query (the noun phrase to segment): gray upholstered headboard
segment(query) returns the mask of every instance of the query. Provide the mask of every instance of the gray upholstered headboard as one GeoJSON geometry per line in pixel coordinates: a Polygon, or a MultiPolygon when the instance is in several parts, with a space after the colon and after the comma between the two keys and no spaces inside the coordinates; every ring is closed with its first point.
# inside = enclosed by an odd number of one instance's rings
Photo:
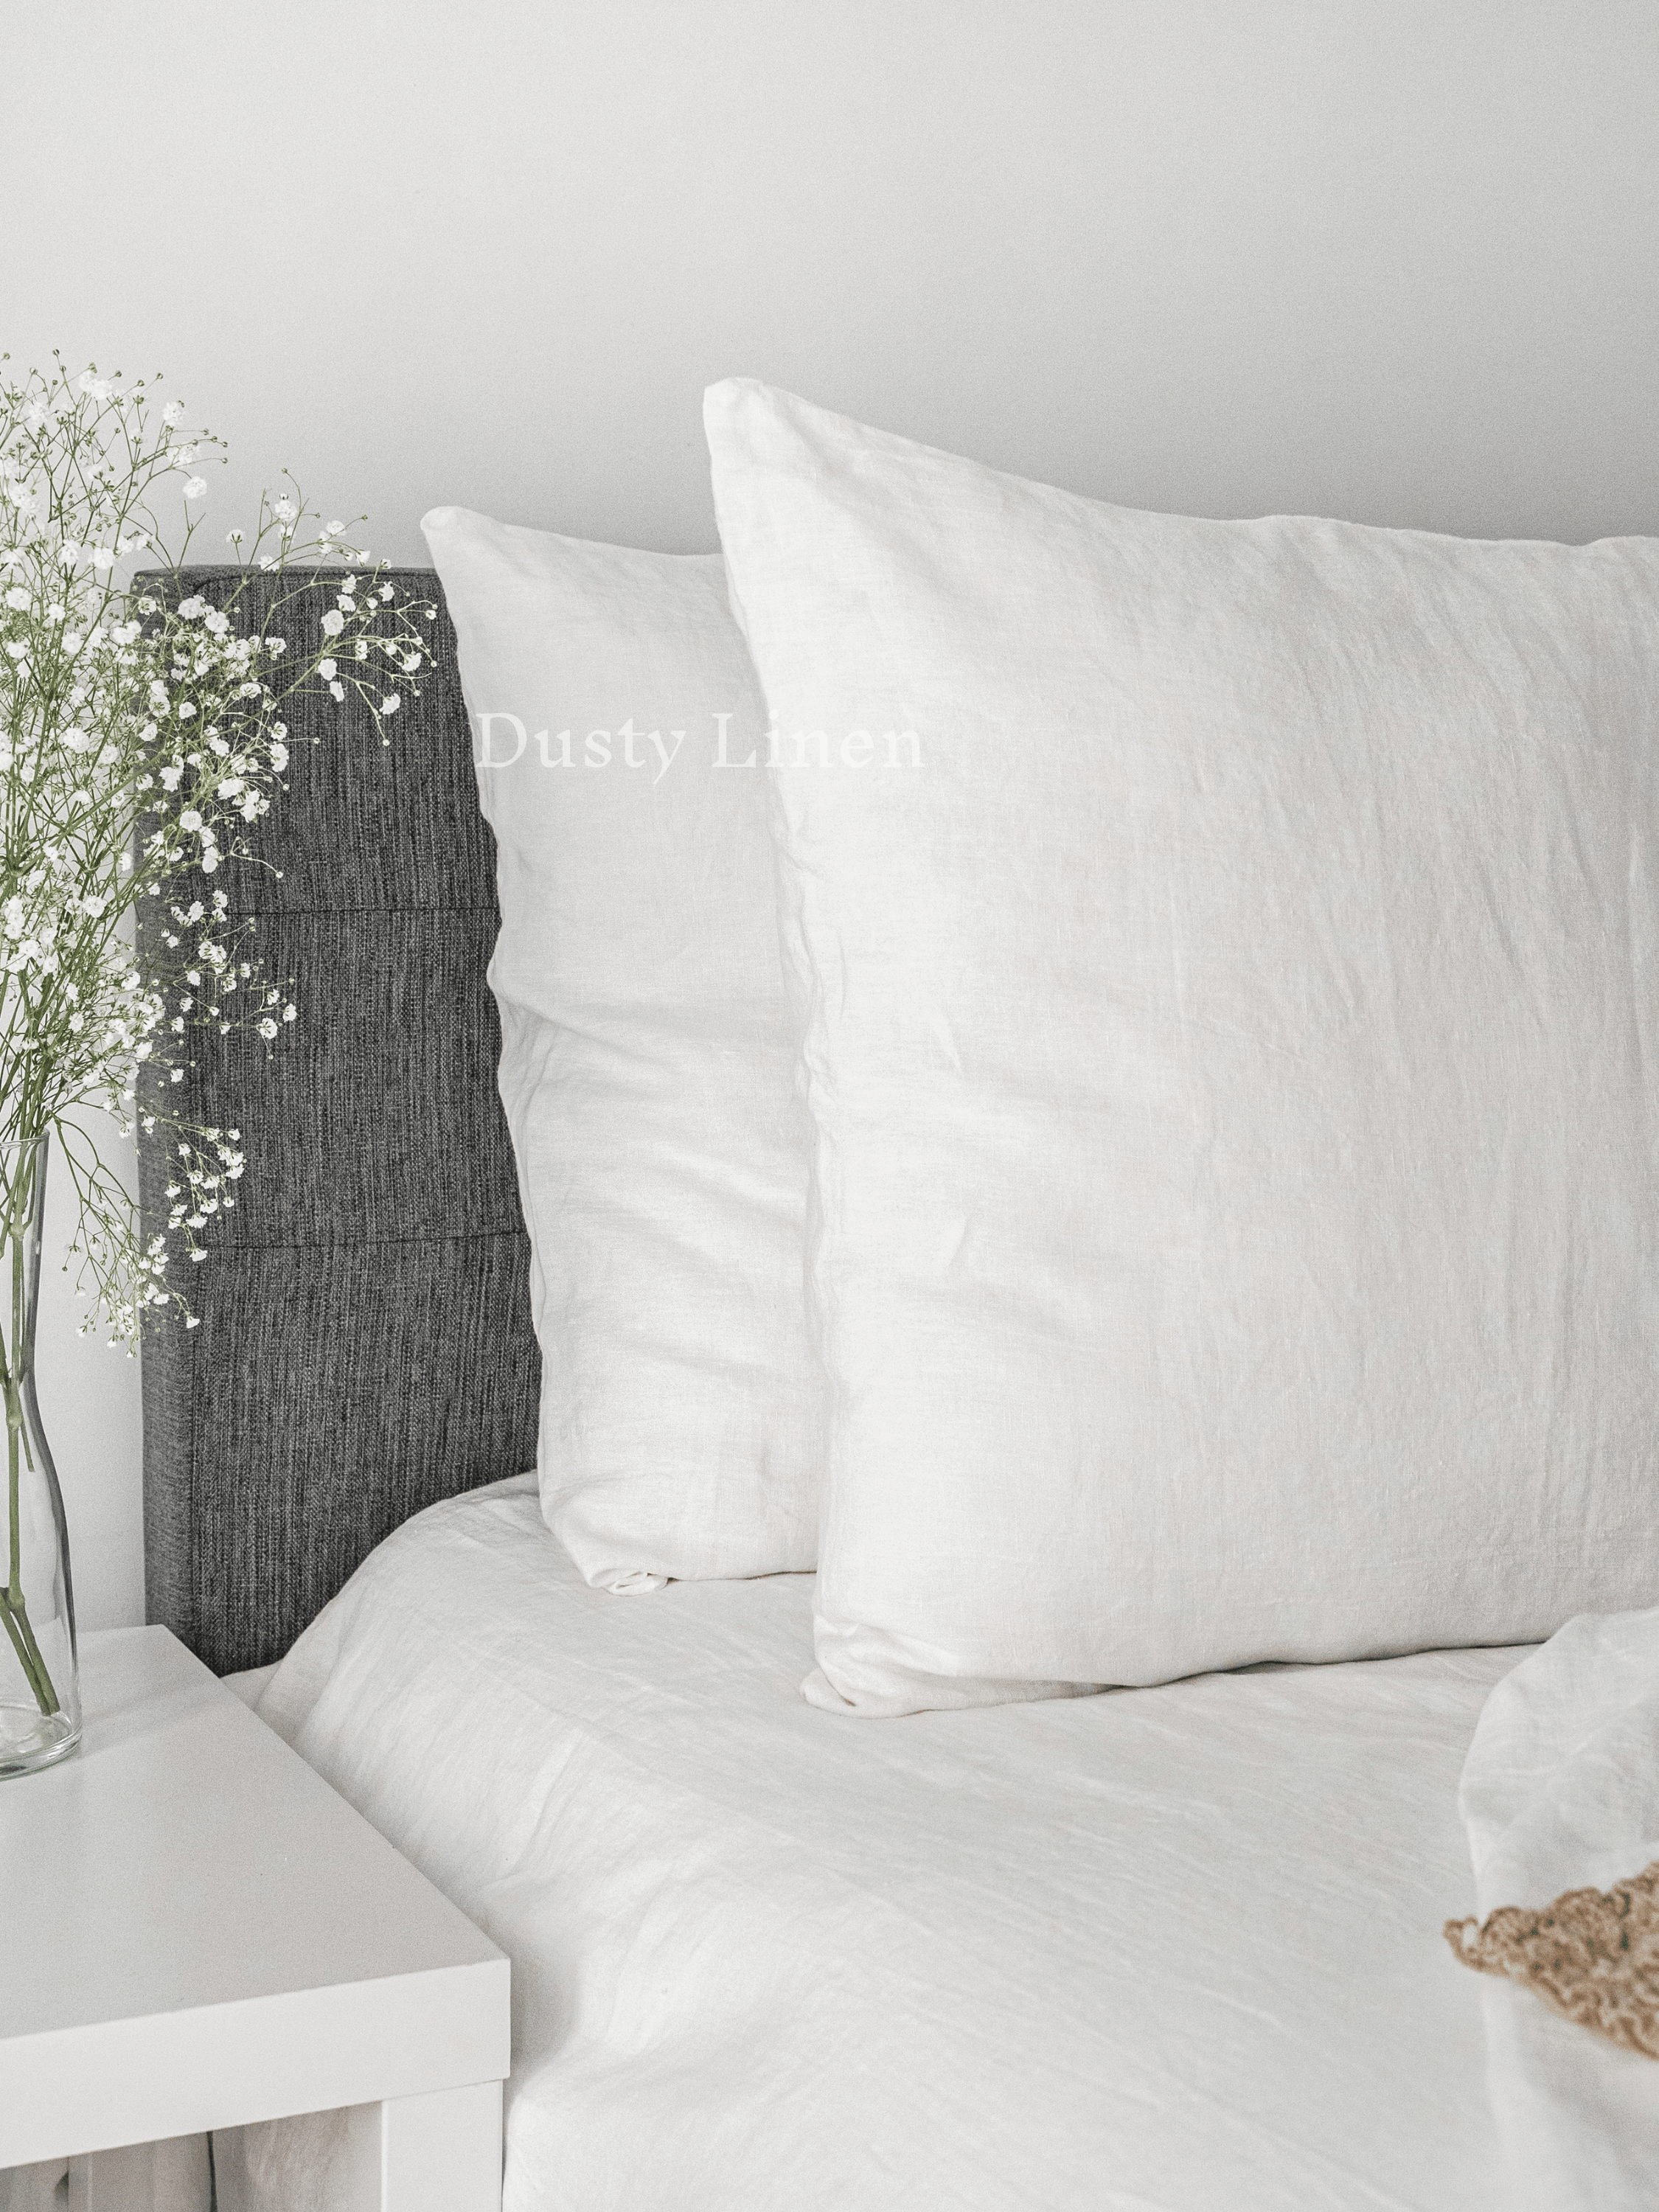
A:
{"type": "MultiPolygon", "coordinates": [[[[509,1142],[494,1081],[499,1032],[484,975],[497,925],[493,842],[479,813],[452,630],[430,571],[391,571],[393,584],[438,603],[429,664],[382,744],[366,711],[310,702],[290,713],[289,791],[248,837],[270,868],[232,865],[216,877],[236,912],[253,915],[266,973],[293,979],[301,1016],[270,1051],[247,1036],[202,1037],[190,1078],[168,1100],[190,1119],[240,1128],[248,1160],[236,1210],[210,1224],[210,1256],[189,1270],[198,1328],[157,1326],[143,1350],[148,1611],[220,1673],[276,1658],[386,1533],[433,1500],[534,1465],[538,1361],[529,1316],[528,1260],[509,1142]]],[[[147,1231],[164,1212],[168,1152],[154,1137],[140,1142],[140,1185],[147,1231]]],[[[283,616],[279,627],[295,646],[332,600],[319,588],[283,616]]],[[[240,572],[187,570],[187,586],[212,602],[240,572]]],[[[185,879],[185,896],[204,895],[205,879],[185,879]]]]}

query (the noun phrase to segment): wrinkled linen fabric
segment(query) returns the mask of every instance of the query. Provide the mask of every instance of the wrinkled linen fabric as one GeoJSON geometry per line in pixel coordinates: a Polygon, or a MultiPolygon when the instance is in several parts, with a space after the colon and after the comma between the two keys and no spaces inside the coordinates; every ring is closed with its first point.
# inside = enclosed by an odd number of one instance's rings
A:
{"type": "Polygon", "coordinates": [[[502,1024],[499,1078],[532,1249],[532,1301],[543,1367],[538,1454],[544,1511],[590,1581],[617,1590],[647,1591],[670,1577],[738,1576],[811,1567],[816,1559],[820,1385],[805,1336],[803,1255],[807,1136],[795,1078],[797,1041],[781,972],[763,777],[718,765],[752,750],[763,712],[746,650],[728,612],[720,556],[672,556],[578,541],[441,507],[422,522],[456,630],[483,810],[496,840],[501,930],[488,974],[502,1024]]]}
{"type": "Polygon", "coordinates": [[[1659,1602],[1659,1127],[1650,1074],[1659,1048],[1659,539],[1484,543],[1297,518],[1224,523],[1109,507],[883,434],[758,385],[729,381],[707,395],[715,500],[732,592],[778,734],[773,781],[788,958],[806,1012],[805,1064],[815,1139],[811,1294],[832,1403],[812,1697],[877,1716],[1276,1660],[1328,1660],[1542,1638],[1575,1613],[1659,1602]]]}
{"type": "MultiPolygon", "coordinates": [[[[443,1503],[392,1534],[299,1642],[262,1699],[263,1715],[512,1957],[515,2053],[507,2104],[506,2212],[1508,2212],[1485,2084],[1480,2007],[1439,1931],[1472,1898],[1456,1781],[1484,1698],[1516,1655],[1487,1650],[1216,1677],[1086,1699],[1012,1705],[855,1729],[798,1697],[811,1633],[808,1579],[672,1584],[647,1605],[619,1606],[580,1582],[520,1483],[443,1503]]],[[[298,2186],[307,2124],[251,2161],[298,2186]]]]}
{"type": "MultiPolygon", "coordinates": [[[[1572,1888],[1607,1889],[1659,1860],[1659,1609],[1574,1620],[1497,1686],[1481,1714],[1459,1791],[1481,1917],[1504,1905],[1539,1910],[1572,1888]]],[[[1650,2212],[1659,2201],[1659,2063],[1618,2047],[1553,2013],[1532,1994],[1507,1982],[1482,1978],[1491,2099],[1509,2163],[1515,2212],[1650,2212]]]]}

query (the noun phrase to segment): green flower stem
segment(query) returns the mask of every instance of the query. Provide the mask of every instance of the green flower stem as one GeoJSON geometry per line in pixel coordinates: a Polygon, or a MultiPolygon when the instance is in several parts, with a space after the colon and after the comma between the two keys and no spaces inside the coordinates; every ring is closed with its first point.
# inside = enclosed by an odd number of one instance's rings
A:
{"type": "Polygon", "coordinates": [[[28,1616],[21,1581],[21,1485],[23,1419],[21,1395],[21,1365],[25,1346],[24,1306],[24,1252],[33,1162],[27,1153],[21,1164],[17,1187],[9,1194],[6,1230],[12,1256],[12,1322],[9,1358],[0,1340],[0,1376],[3,1376],[8,1447],[8,1519],[10,1570],[6,1587],[0,1595],[0,1614],[17,1658],[43,1717],[59,1711],[58,1698],[28,1616]]]}
{"type": "Polygon", "coordinates": [[[50,1674],[28,1617],[21,1580],[21,1472],[19,1447],[21,1414],[15,1382],[8,1382],[7,1401],[9,1483],[9,1578],[5,1590],[0,1594],[0,1611],[15,1654],[42,1714],[48,1717],[60,1710],[50,1674]]]}
{"type": "Polygon", "coordinates": [[[60,1709],[48,1672],[26,1616],[21,1619],[13,1611],[9,1594],[0,1591],[0,1613],[15,1655],[43,1716],[50,1717],[60,1709]]]}

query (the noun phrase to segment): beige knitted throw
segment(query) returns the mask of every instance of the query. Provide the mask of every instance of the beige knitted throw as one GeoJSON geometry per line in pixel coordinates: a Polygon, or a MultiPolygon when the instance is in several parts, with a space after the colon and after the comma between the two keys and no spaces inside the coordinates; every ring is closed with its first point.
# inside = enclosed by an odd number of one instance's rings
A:
{"type": "Polygon", "coordinates": [[[1494,1911],[1484,1920],[1448,1920],[1443,1931],[1457,1958],[1477,1971],[1504,1975],[1539,1995],[1559,2013],[1631,2051],[1659,2059],[1659,1861],[1606,1893],[1589,1887],[1566,1893],[1540,1911],[1505,1905],[1494,1911]]]}

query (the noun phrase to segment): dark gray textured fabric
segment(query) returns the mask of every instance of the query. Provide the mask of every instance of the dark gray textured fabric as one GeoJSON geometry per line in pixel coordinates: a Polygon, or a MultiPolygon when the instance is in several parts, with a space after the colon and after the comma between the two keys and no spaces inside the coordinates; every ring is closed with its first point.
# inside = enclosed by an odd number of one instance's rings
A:
{"type": "MultiPolygon", "coordinates": [[[[210,1258],[189,1269],[186,1289],[202,1325],[189,1332],[161,1317],[143,1346],[147,1609],[220,1673],[278,1657],[374,1545],[402,1520],[435,1499],[534,1465],[539,1368],[528,1307],[528,1257],[509,1143],[495,1081],[499,1033],[484,973],[497,927],[493,843],[479,813],[451,629],[434,574],[410,569],[389,580],[438,605],[418,701],[405,686],[386,749],[368,714],[322,699],[290,709],[289,790],[247,838],[267,867],[233,864],[213,879],[257,925],[258,953],[272,978],[291,978],[301,1015],[270,1048],[244,1035],[199,1040],[191,1075],[167,1099],[188,1120],[240,1128],[249,1163],[235,1211],[210,1224],[210,1258]]],[[[163,1218],[170,1158],[160,1137],[140,1139],[140,1185],[147,1232],[163,1218]]],[[[308,643],[338,581],[283,611],[276,625],[295,648],[308,643]]],[[[183,586],[219,600],[237,571],[186,570],[183,586]]],[[[186,900],[210,888],[191,876],[179,885],[186,900]]]]}

